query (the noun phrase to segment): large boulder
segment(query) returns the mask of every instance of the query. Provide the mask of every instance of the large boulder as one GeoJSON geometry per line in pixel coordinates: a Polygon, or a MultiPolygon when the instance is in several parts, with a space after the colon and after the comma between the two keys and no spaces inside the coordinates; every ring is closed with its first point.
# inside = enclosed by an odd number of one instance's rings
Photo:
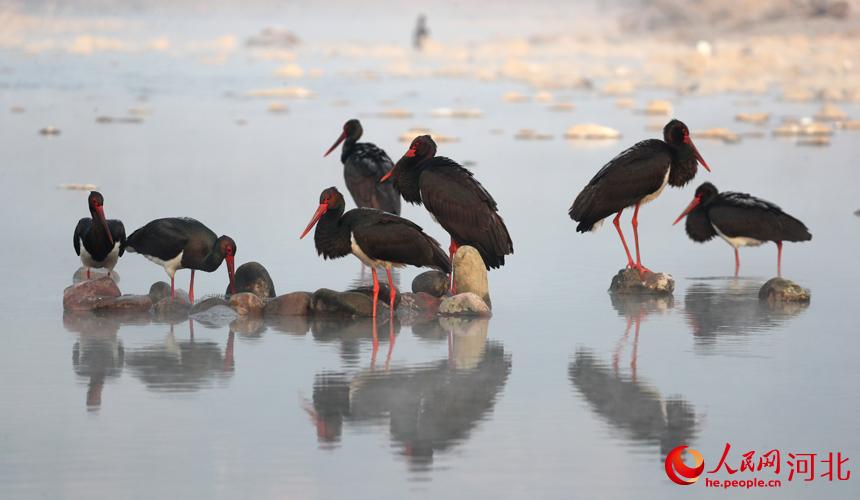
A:
{"type": "Polygon", "coordinates": [[[241,316],[258,316],[262,315],[264,304],[262,299],[256,294],[249,292],[242,292],[230,296],[229,301],[229,306],[241,316]]]}
{"type": "MultiPolygon", "coordinates": [[[[234,279],[235,293],[240,293],[247,292],[252,293],[263,299],[276,297],[275,287],[272,280],[268,272],[263,265],[257,262],[248,262],[240,266],[235,272],[234,279]]],[[[225,295],[231,295],[231,290],[228,282],[225,295]]]]}
{"type": "Polygon", "coordinates": [[[449,291],[449,280],[447,275],[440,271],[434,270],[430,270],[417,275],[412,282],[412,293],[425,293],[435,297],[442,297],[449,291]]]}
{"type": "Polygon", "coordinates": [[[268,302],[265,307],[263,313],[265,317],[284,316],[308,316],[311,311],[312,293],[299,291],[286,294],[276,297],[268,302]]]}
{"type": "Polygon", "coordinates": [[[171,293],[170,284],[163,281],[159,281],[152,284],[149,291],[149,295],[153,303],[157,303],[166,297],[170,297],[171,293]]]}
{"type": "Polygon", "coordinates": [[[92,310],[96,303],[105,298],[118,297],[122,294],[115,282],[110,278],[106,276],[97,279],[79,282],[66,288],[63,294],[63,304],[64,310],[71,311],[85,311],[92,310]]]}
{"type": "Polygon", "coordinates": [[[467,292],[444,298],[439,305],[439,315],[444,316],[470,316],[487,317],[491,316],[490,307],[485,303],[481,297],[471,292],[467,292]]]}
{"type": "Polygon", "coordinates": [[[169,295],[155,303],[153,307],[153,313],[156,320],[171,323],[182,321],[188,318],[192,306],[188,299],[187,294],[182,294],[177,291],[175,298],[171,299],[169,295]]]}
{"type": "Polygon", "coordinates": [[[119,313],[124,314],[134,314],[147,313],[152,308],[153,303],[149,295],[122,295],[118,297],[105,297],[95,303],[93,307],[93,311],[105,314],[119,313]]]}
{"type": "Polygon", "coordinates": [[[766,282],[761,288],[759,292],[759,299],[771,303],[808,303],[811,299],[811,294],[809,290],[802,287],[790,280],[779,277],[775,277],[766,282]]]}
{"type": "Polygon", "coordinates": [[[221,297],[217,296],[213,296],[204,299],[204,300],[196,302],[192,307],[190,313],[192,315],[200,314],[208,310],[217,306],[229,307],[229,302],[225,299],[221,297]]]}
{"type": "Polygon", "coordinates": [[[613,293],[626,294],[654,294],[661,295],[672,294],[675,284],[672,276],[665,273],[655,273],[648,271],[641,274],[636,269],[621,269],[612,279],[609,291],[613,293]]]}
{"type": "Polygon", "coordinates": [[[465,293],[473,293],[479,296],[487,305],[491,307],[491,302],[490,298],[486,266],[480,254],[474,247],[468,246],[461,246],[455,254],[452,263],[454,271],[454,288],[458,294],[465,293]]]}
{"type": "MultiPolygon", "coordinates": [[[[340,292],[324,288],[318,290],[312,295],[311,308],[315,315],[326,316],[353,317],[372,317],[372,300],[370,296],[364,293],[350,291],[346,292],[340,292]]],[[[388,314],[388,307],[385,300],[380,300],[378,304],[377,315],[388,314]]]]}

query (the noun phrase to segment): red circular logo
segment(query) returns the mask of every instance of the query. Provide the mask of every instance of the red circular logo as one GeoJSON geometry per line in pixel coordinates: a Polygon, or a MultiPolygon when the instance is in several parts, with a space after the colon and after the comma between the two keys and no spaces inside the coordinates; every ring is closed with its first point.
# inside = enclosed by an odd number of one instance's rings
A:
{"type": "Polygon", "coordinates": [[[665,460],[665,470],[668,477],[677,484],[682,485],[689,485],[695,483],[704,470],[704,463],[703,456],[696,450],[689,448],[685,445],[674,448],[668,455],[665,460]],[[687,466],[681,458],[685,448],[694,459],[696,464],[692,467],[687,466]]]}

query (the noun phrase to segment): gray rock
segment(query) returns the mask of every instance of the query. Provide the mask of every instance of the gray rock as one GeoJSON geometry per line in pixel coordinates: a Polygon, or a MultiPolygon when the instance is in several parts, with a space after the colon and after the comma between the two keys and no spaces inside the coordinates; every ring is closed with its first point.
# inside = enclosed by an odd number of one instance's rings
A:
{"type": "Polygon", "coordinates": [[[671,275],[664,273],[659,273],[647,272],[642,275],[637,270],[631,269],[621,269],[613,278],[609,290],[610,292],[622,294],[670,294],[673,292],[675,283],[671,275]]]}
{"type": "Polygon", "coordinates": [[[401,294],[401,299],[397,309],[398,315],[402,317],[413,316],[435,316],[438,312],[442,298],[422,292],[416,293],[405,293],[401,294]]]}
{"type": "Polygon", "coordinates": [[[227,305],[217,304],[209,307],[201,311],[194,311],[189,317],[207,326],[220,327],[228,325],[240,316],[227,305]]]}
{"type": "Polygon", "coordinates": [[[159,281],[152,284],[149,291],[149,295],[153,303],[157,303],[163,299],[170,296],[171,292],[170,288],[170,284],[163,281],[159,281]]]}
{"type": "MultiPolygon", "coordinates": [[[[111,271],[109,275],[107,269],[90,268],[90,280],[108,276],[114,280],[118,284],[120,281],[120,275],[115,271],[111,271]]],[[[77,269],[73,275],[72,283],[74,284],[87,280],[86,271],[86,267],[81,267],[77,269]]]]}
{"type": "Polygon", "coordinates": [[[282,316],[309,316],[311,311],[312,293],[302,291],[290,293],[276,297],[268,302],[265,307],[263,313],[265,317],[282,316]]]}
{"type": "Polygon", "coordinates": [[[110,278],[105,276],[97,279],[81,282],[70,286],[65,289],[63,295],[63,306],[65,311],[85,311],[92,310],[95,304],[104,298],[111,297],[118,297],[122,294],[115,282],[110,278]]]}
{"type": "MultiPolygon", "coordinates": [[[[384,303],[384,304],[388,305],[390,300],[390,290],[387,283],[380,282],[379,286],[378,299],[380,304],[384,303]]],[[[365,294],[372,300],[373,296],[373,290],[372,285],[364,285],[347,290],[347,292],[355,292],[365,294]]],[[[401,294],[396,292],[394,305],[396,311],[401,299],[401,294]]]]}
{"type": "Polygon", "coordinates": [[[221,297],[217,296],[212,296],[214,297],[209,297],[201,301],[195,303],[192,307],[190,313],[192,316],[206,311],[211,308],[219,306],[229,307],[229,302],[225,299],[221,297]]]}
{"type": "MultiPolygon", "coordinates": [[[[237,294],[245,292],[252,293],[263,299],[276,297],[276,294],[273,282],[267,270],[259,262],[249,262],[241,265],[236,271],[234,277],[235,290],[237,294]]],[[[228,283],[225,295],[230,297],[231,293],[230,287],[228,283]]]]}
{"type": "Polygon", "coordinates": [[[177,293],[175,299],[171,299],[169,295],[155,303],[153,307],[153,313],[156,319],[160,321],[173,322],[181,321],[188,318],[191,309],[191,305],[187,297],[177,293]]]}
{"type": "Polygon", "coordinates": [[[472,316],[487,317],[491,316],[490,308],[481,297],[471,292],[467,292],[444,298],[439,305],[439,315],[444,316],[472,316]]]}
{"type": "MultiPolygon", "coordinates": [[[[314,314],[322,316],[361,317],[372,317],[372,298],[367,294],[353,291],[341,292],[323,288],[316,291],[313,295],[311,305],[314,314]]],[[[377,314],[389,314],[387,304],[385,300],[379,300],[377,314]]]]}
{"type": "Polygon", "coordinates": [[[123,295],[118,297],[106,297],[102,298],[95,303],[92,310],[103,314],[120,313],[125,314],[148,313],[153,305],[151,298],[147,295],[123,295]]]}
{"type": "Polygon", "coordinates": [[[442,297],[449,291],[449,278],[445,273],[435,270],[430,270],[417,275],[413,281],[411,287],[413,293],[425,293],[435,297],[442,297]]]}
{"type": "Polygon", "coordinates": [[[229,306],[241,316],[257,316],[262,315],[264,304],[260,297],[253,293],[246,292],[231,295],[229,299],[229,306]]]}
{"type": "Polygon", "coordinates": [[[775,277],[766,282],[761,288],[759,292],[759,299],[772,303],[808,303],[811,299],[811,294],[809,290],[801,287],[792,281],[779,277],[775,277]]]}
{"type": "Polygon", "coordinates": [[[486,304],[491,308],[491,302],[490,298],[486,266],[479,252],[474,248],[470,246],[461,246],[456,252],[452,263],[454,270],[454,288],[458,294],[463,293],[473,293],[481,297],[486,304]]]}

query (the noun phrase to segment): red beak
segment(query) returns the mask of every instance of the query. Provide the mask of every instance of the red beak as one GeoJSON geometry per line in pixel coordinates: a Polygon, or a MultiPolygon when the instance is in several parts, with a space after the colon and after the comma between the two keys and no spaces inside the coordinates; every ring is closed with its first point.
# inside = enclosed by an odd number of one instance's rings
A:
{"type": "Polygon", "coordinates": [[[390,170],[380,178],[379,183],[382,183],[388,180],[393,174],[396,167],[390,170]]]}
{"type": "Polygon", "coordinates": [[[304,238],[307,234],[317,223],[321,217],[325,214],[328,209],[328,205],[324,203],[320,204],[309,223],[301,235],[300,239],[304,238]]]}
{"type": "Polygon", "coordinates": [[[100,205],[95,207],[95,209],[100,219],[100,222],[103,226],[108,236],[110,242],[113,247],[114,241],[107,222],[104,212],[103,206],[100,205]]]}
{"type": "Polygon", "coordinates": [[[685,217],[700,204],[701,200],[700,196],[696,196],[691,202],[672,224],[675,225],[685,217]]]}
{"type": "Polygon", "coordinates": [[[699,163],[701,163],[704,168],[709,172],[711,172],[711,170],[697,149],[689,135],[685,135],[684,142],[691,146],[696,157],[699,163]]]}
{"type": "Polygon", "coordinates": [[[235,294],[234,277],[234,257],[231,253],[225,256],[225,257],[229,279],[230,284],[231,294],[235,294]]]}
{"type": "Polygon", "coordinates": [[[410,158],[415,157],[416,153],[416,149],[414,148],[410,148],[405,154],[404,156],[410,158]]]}
{"type": "Polygon", "coordinates": [[[347,134],[345,130],[332,146],[325,152],[324,157],[328,156],[331,152],[339,146],[341,142],[343,142],[347,136],[347,134]]]}

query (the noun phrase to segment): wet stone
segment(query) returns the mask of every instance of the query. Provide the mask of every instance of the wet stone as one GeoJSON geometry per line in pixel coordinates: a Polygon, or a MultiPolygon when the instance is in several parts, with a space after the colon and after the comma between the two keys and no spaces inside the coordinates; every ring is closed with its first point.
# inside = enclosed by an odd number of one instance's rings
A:
{"type": "MultiPolygon", "coordinates": [[[[354,291],[340,292],[324,288],[318,290],[313,294],[311,306],[314,314],[322,316],[361,317],[372,317],[372,300],[369,294],[354,291]]],[[[387,303],[383,300],[379,300],[377,315],[388,314],[388,308],[387,303]]]]}
{"type": "Polygon", "coordinates": [[[412,282],[411,288],[413,293],[425,293],[435,297],[442,297],[448,292],[449,282],[447,275],[441,271],[431,270],[417,275],[412,282]]]}
{"type": "Polygon", "coordinates": [[[622,269],[613,277],[609,290],[610,292],[622,294],[670,294],[673,292],[675,283],[673,278],[670,274],[647,272],[640,275],[639,271],[632,269],[622,269]]]}
{"type": "Polygon", "coordinates": [[[163,298],[154,304],[153,309],[154,316],[157,320],[170,322],[181,321],[188,318],[189,313],[191,309],[191,305],[186,296],[177,293],[175,300],[168,297],[163,298]]]}
{"type": "Polygon", "coordinates": [[[263,300],[254,293],[246,292],[230,295],[229,306],[241,316],[257,316],[262,314],[264,306],[263,300]]]}
{"type": "Polygon", "coordinates": [[[94,304],[93,310],[102,314],[119,313],[131,314],[138,313],[146,313],[152,308],[153,304],[151,298],[147,295],[124,295],[117,297],[110,297],[102,298],[94,304]]]}
{"type": "Polygon", "coordinates": [[[93,280],[85,281],[70,286],[65,289],[63,295],[63,304],[64,310],[71,311],[83,311],[92,310],[95,304],[103,298],[112,297],[118,297],[122,294],[115,282],[107,276],[93,280]]]}
{"type": "Polygon", "coordinates": [[[149,291],[149,295],[154,304],[162,300],[163,298],[170,297],[170,284],[160,281],[152,284],[149,291]]]}
{"type": "MultiPolygon", "coordinates": [[[[109,275],[107,269],[90,268],[90,276],[89,280],[97,279],[108,276],[114,280],[118,284],[120,281],[120,275],[115,271],[111,271],[109,275]]],[[[72,282],[73,284],[88,280],[87,275],[87,268],[83,267],[79,267],[73,275],[72,282]]]]}
{"type": "MultiPolygon", "coordinates": [[[[378,299],[380,304],[384,303],[384,304],[388,305],[390,300],[390,289],[386,283],[380,283],[379,286],[378,299]]],[[[373,296],[373,290],[372,286],[361,286],[348,290],[348,292],[356,292],[361,293],[369,297],[372,302],[373,296]]],[[[394,305],[396,311],[401,299],[401,294],[396,292],[394,305]]]]}
{"type": "Polygon", "coordinates": [[[809,290],[802,287],[790,280],[778,277],[775,277],[766,282],[761,288],[759,292],[759,299],[771,303],[808,303],[811,299],[811,294],[809,290]]]}
{"type": "Polygon", "coordinates": [[[473,293],[479,296],[487,305],[491,307],[491,302],[490,298],[486,265],[477,249],[470,246],[461,246],[454,255],[453,263],[454,273],[454,289],[459,293],[473,293]]]}
{"type": "Polygon", "coordinates": [[[467,292],[444,298],[439,305],[439,315],[444,316],[470,316],[489,317],[491,314],[489,306],[477,295],[471,292],[467,292]]]}
{"type": "Polygon", "coordinates": [[[286,294],[276,297],[268,302],[265,307],[263,312],[265,317],[282,316],[308,316],[311,311],[312,294],[308,292],[303,292],[299,291],[286,294]]]}
{"type": "MultiPolygon", "coordinates": [[[[252,293],[263,299],[276,297],[275,287],[272,280],[267,270],[259,262],[248,262],[240,266],[235,272],[234,279],[235,293],[240,293],[247,292],[252,293]]],[[[225,295],[231,295],[230,287],[228,283],[225,295]]]]}
{"type": "Polygon", "coordinates": [[[229,307],[229,304],[227,300],[221,297],[217,296],[213,296],[197,302],[193,305],[189,314],[193,315],[204,312],[214,307],[219,306],[229,307]]]}
{"type": "Polygon", "coordinates": [[[194,311],[189,317],[204,325],[215,327],[222,327],[228,325],[240,316],[227,305],[221,304],[217,304],[200,311],[194,311]]]}
{"type": "Polygon", "coordinates": [[[422,292],[416,293],[405,293],[401,294],[401,299],[397,308],[398,315],[402,317],[419,316],[435,316],[438,312],[442,298],[422,292]]]}

